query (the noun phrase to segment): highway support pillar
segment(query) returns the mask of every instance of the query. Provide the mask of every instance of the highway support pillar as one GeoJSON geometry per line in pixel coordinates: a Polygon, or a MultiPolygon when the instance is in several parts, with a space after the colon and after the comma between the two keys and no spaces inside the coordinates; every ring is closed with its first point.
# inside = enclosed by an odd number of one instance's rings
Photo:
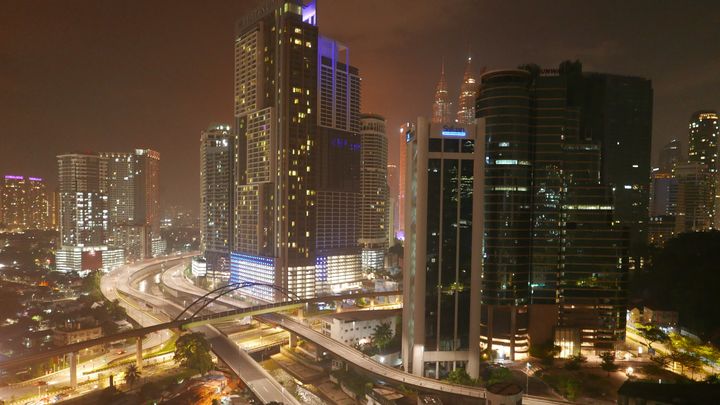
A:
{"type": "Polygon", "coordinates": [[[297,344],[298,339],[297,334],[290,332],[289,344],[290,348],[294,348],[298,345],[297,344]]]}
{"type": "Polygon", "coordinates": [[[142,370],[143,366],[143,350],[142,341],[143,337],[141,336],[137,337],[136,344],[136,368],[140,371],[142,370]]]}
{"type": "Polygon", "coordinates": [[[375,299],[374,297],[370,299],[370,308],[373,309],[374,309],[375,305],[375,299]]]}
{"type": "Polygon", "coordinates": [[[299,320],[302,321],[304,320],[304,308],[300,308],[298,309],[298,313],[297,315],[299,320]]]}
{"type": "Polygon", "coordinates": [[[342,301],[337,300],[335,301],[336,313],[338,313],[342,312],[342,301]]]}
{"type": "Polygon", "coordinates": [[[72,389],[76,389],[78,385],[77,376],[77,367],[79,352],[69,352],[69,357],[70,385],[72,389]]]}

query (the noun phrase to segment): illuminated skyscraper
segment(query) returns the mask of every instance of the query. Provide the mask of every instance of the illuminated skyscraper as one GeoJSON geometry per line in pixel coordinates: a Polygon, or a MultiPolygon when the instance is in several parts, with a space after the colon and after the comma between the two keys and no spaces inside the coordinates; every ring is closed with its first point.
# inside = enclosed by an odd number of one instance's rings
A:
{"type": "Polygon", "coordinates": [[[710,172],[706,165],[695,161],[676,165],[674,175],[677,180],[677,210],[678,232],[695,232],[711,230],[714,226],[714,196],[712,191],[715,187],[715,173],[710,172]]]}
{"type": "MultiPolygon", "coordinates": [[[[708,175],[708,179],[701,181],[698,185],[708,182],[704,192],[708,193],[713,202],[708,213],[714,219],[708,227],[720,229],[720,200],[718,183],[718,143],[720,135],[720,126],[717,111],[698,111],[692,115],[689,125],[689,136],[688,163],[698,163],[708,175]]],[[[706,216],[698,211],[698,215],[686,212],[686,215],[694,215],[696,218],[691,228],[686,231],[704,229],[703,221],[698,218],[706,216]]],[[[705,205],[701,203],[698,207],[705,205]]]]}
{"type": "Polygon", "coordinates": [[[468,56],[458,102],[458,106],[456,122],[461,125],[471,124],[475,122],[475,105],[478,92],[478,85],[472,71],[472,58],[468,56]]]}
{"type": "Polygon", "coordinates": [[[371,271],[384,268],[384,254],[388,246],[388,224],[390,207],[388,197],[387,155],[388,149],[384,116],[373,114],[363,114],[361,118],[361,167],[360,184],[361,194],[360,221],[360,241],[363,251],[363,269],[371,271]]]}
{"type": "Polygon", "coordinates": [[[160,198],[159,194],[160,186],[160,154],[156,151],[149,149],[136,149],[134,158],[136,162],[135,173],[135,219],[149,227],[153,238],[160,238],[160,198]]]}
{"type": "Polygon", "coordinates": [[[0,226],[4,225],[6,229],[14,231],[21,231],[35,229],[50,229],[50,210],[46,185],[43,179],[35,177],[28,177],[13,175],[5,175],[0,190],[0,226]]]}
{"type": "Polygon", "coordinates": [[[206,275],[216,282],[229,277],[229,255],[232,244],[233,206],[233,142],[234,138],[229,125],[211,125],[207,130],[201,133],[200,146],[200,231],[201,240],[200,248],[206,260],[206,275]]]}
{"type": "Polygon", "coordinates": [[[444,124],[452,122],[452,114],[451,110],[452,104],[451,104],[448,92],[444,69],[444,62],[441,68],[441,76],[436,88],[432,110],[432,122],[444,124]]]}
{"type": "Polygon", "coordinates": [[[56,253],[56,261],[57,269],[65,272],[103,269],[107,270],[122,263],[122,250],[108,250],[106,243],[108,227],[107,175],[108,159],[96,154],[66,154],[57,156],[58,161],[60,208],[60,247],[56,253]]]}
{"type": "MultiPolygon", "coordinates": [[[[357,209],[359,190],[348,190],[348,183],[354,180],[333,172],[323,177],[323,171],[337,168],[359,180],[359,167],[352,164],[352,159],[359,161],[359,116],[359,77],[356,69],[350,66],[348,49],[333,41],[319,41],[314,1],[304,6],[300,0],[267,1],[237,22],[235,44],[235,116],[236,120],[234,237],[231,255],[231,281],[251,281],[270,284],[289,290],[301,297],[313,297],[319,289],[345,282],[360,265],[360,253],[357,241],[357,219],[346,214],[357,209]],[[336,219],[345,221],[334,226],[324,220],[336,219]]],[[[259,299],[274,300],[284,298],[282,294],[269,287],[258,286],[247,291],[259,299]]]]}

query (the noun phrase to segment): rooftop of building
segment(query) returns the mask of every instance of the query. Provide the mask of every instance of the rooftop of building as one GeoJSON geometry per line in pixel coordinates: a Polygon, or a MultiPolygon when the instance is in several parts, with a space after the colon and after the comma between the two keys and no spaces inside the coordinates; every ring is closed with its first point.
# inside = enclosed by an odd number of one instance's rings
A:
{"type": "Polygon", "coordinates": [[[343,321],[366,321],[378,319],[385,319],[392,316],[396,316],[401,314],[401,309],[387,309],[385,310],[356,310],[352,311],[331,313],[323,316],[326,319],[337,319],[343,321]]]}

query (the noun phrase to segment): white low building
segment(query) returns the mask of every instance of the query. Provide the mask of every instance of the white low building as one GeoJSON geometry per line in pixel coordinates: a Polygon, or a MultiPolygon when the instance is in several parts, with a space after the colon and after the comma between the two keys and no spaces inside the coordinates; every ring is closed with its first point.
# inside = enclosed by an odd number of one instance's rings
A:
{"type": "Polygon", "coordinates": [[[395,334],[396,328],[396,320],[402,311],[395,309],[390,310],[377,310],[373,311],[367,310],[352,311],[335,313],[327,315],[322,318],[323,327],[322,330],[324,335],[347,345],[364,344],[370,343],[376,326],[385,323],[389,324],[393,335],[395,334]]]}

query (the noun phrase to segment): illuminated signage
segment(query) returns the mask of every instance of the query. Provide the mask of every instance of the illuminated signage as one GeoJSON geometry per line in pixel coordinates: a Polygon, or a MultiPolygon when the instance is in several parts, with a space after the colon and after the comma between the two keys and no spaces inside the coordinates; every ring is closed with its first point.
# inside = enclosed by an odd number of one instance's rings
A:
{"type": "Polygon", "coordinates": [[[455,137],[466,137],[467,134],[465,129],[463,128],[454,127],[448,126],[444,126],[441,132],[442,136],[455,137]]]}
{"type": "Polygon", "coordinates": [[[4,178],[6,179],[19,180],[23,180],[24,178],[23,176],[7,175],[5,175],[4,178]]]}

